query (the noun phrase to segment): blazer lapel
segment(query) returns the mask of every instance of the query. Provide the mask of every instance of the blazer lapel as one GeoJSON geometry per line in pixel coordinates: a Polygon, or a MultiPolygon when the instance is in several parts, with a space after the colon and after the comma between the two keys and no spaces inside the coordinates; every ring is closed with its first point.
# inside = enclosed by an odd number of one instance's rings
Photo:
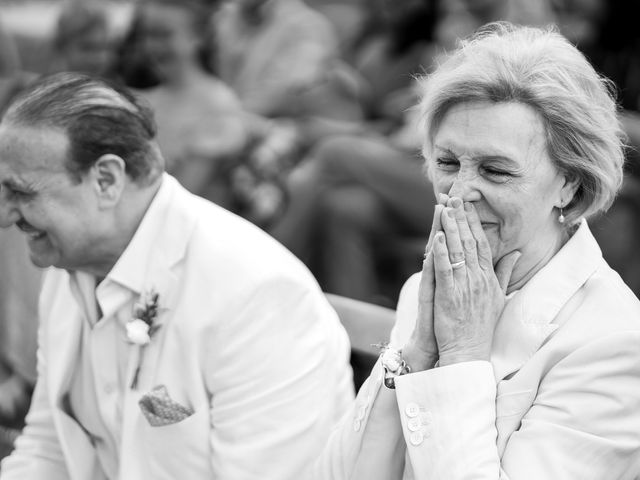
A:
{"type": "Polygon", "coordinates": [[[78,358],[81,335],[82,322],[86,321],[78,305],[68,289],[69,276],[65,273],[59,281],[60,285],[55,293],[56,297],[53,307],[55,321],[47,321],[47,334],[42,340],[47,343],[46,348],[53,353],[47,356],[47,381],[49,400],[53,406],[52,416],[66,461],[72,479],[79,479],[94,478],[94,472],[96,459],[95,452],[89,438],[81,427],[70,415],[66,401],[66,397],[78,358]]]}
{"type": "Polygon", "coordinates": [[[518,292],[508,302],[498,323],[494,336],[494,343],[491,358],[497,383],[519,369],[541,346],[546,340],[560,325],[559,312],[576,292],[595,271],[602,260],[602,254],[584,219],[582,224],[572,237],[558,253],[518,292]]]}
{"type": "Polygon", "coordinates": [[[140,446],[136,439],[136,433],[140,421],[146,421],[141,414],[138,402],[142,395],[152,389],[158,372],[157,367],[161,364],[159,360],[171,322],[178,321],[174,315],[177,300],[178,278],[175,272],[175,267],[184,257],[189,240],[196,222],[196,216],[186,204],[191,197],[172,177],[165,177],[164,181],[170,183],[166,186],[170,191],[165,193],[166,208],[162,209],[162,227],[150,249],[145,265],[140,267],[145,271],[138,286],[140,293],[152,289],[158,293],[159,313],[156,321],[160,328],[153,336],[150,343],[137,352],[133,349],[128,361],[127,380],[132,379],[140,357],[141,365],[136,389],[127,388],[124,399],[121,456],[120,470],[128,476],[133,472],[140,472],[140,478],[143,478],[145,460],[141,458],[140,446]]]}

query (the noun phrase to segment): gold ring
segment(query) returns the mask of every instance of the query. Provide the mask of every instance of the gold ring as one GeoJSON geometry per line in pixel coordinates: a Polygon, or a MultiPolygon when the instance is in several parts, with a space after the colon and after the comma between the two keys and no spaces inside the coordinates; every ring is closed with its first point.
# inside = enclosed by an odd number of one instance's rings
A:
{"type": "Polygon", "coordinates": [[[460,260],[462,261],[456,262],[451,264],[452,269],[457,269],[463,267],[466,263],[466,261],[464,260],[460,260]]]}

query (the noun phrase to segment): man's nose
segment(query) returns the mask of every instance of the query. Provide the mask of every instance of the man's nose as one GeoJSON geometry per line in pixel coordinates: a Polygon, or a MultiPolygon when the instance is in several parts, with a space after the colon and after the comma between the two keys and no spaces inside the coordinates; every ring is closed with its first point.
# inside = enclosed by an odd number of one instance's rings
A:
{"type": "Polygon", "coordinates": [[[0,228],[7,228],[11,226],[17,222],[20,217],[19,213],[12,202],[6,198],[6,195],[0,193],[0,228]]]}

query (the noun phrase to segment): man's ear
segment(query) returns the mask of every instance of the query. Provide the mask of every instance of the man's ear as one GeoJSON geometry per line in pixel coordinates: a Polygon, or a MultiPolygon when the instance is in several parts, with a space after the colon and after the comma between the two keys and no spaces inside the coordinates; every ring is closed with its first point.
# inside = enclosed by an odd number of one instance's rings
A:
{"type": "Polygon", "coordinates": [[[92,182],[98,196],[100,206],[107,208],[111,207],[119,202],[125,187],[126,181],[126,166],[124,160],[119,156],[112,154],[104,154],[94,164],[90,172],[92,182]]]}

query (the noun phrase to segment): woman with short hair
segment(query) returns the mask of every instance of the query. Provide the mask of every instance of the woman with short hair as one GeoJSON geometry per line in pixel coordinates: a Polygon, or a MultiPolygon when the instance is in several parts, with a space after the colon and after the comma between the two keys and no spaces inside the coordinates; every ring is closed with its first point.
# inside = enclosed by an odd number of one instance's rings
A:
{"type": "Polygon", "coordinates": [[[585,219],[609,207],[622,183],[623,155],[620,126],[610,83],[600,77],[580,52],[556,31],[493,23],[460,45],[422,85],[423,152],[438,201],[422,272],[409,278],[400,296],[396,323],[391,339],[358,396],[352,414],[335,433],[314,469],[314,478],[333,479],[596,479],[637,479],[640,464],[640,302],[604,260],[585,219]]]}

